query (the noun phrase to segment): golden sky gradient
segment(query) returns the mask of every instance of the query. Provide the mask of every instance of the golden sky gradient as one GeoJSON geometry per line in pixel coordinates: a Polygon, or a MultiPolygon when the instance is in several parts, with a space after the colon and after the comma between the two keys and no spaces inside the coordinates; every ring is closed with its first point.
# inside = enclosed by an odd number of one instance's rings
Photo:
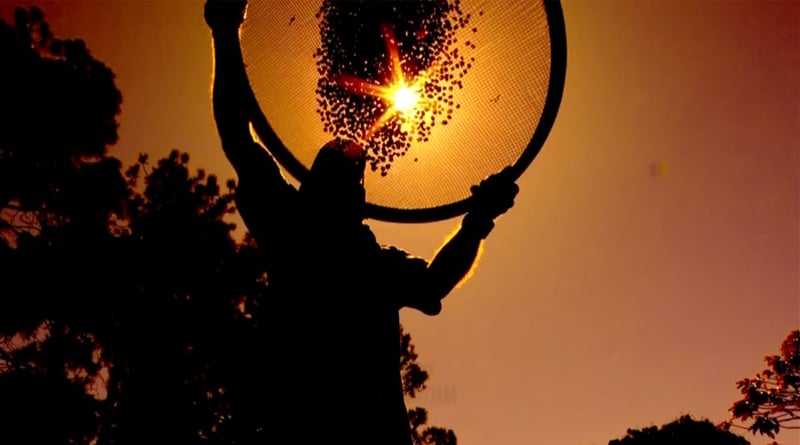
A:
{"type": "MultiPolygon", "coordinates": [[[[454,428],[463,445],[600,445],[625,434],[625,428],[665,423],[684,413],[722,421],[738,393],[733,382],[763,368],[762,356],[775,353],[786,334],[800,325],[800,158],[800,3],[794,1],[566,0],[563,5],[568,41],[567,80],[560,111],[547,143],[521,179],[517,205],[499,221],[473,279],[449,296],[437,318],[404,311],[403,322],[414,336],[422,365],[430,371],[429,391],[420,395],[433,424],[454,428]]],[[[202,18],[202,0],[112,0],[40,2],[0,0],[0,9],[7,20],[15,4],[40,4],[57,37],[83,37],[94,55],[114,69],[123,97],[119,142],[111,152],[129,164],[141,150],[160,157],[175,147],[190,152],[193,165],[227,178],[234,175],[221,150],[210,108],[211,40],[202,18]]],[[[425,257],[432,254],[457,220],[409,225],[370,222],[379,239],[425,257]]],[[[800,443],[796,430],[778,437],[788,444],[800,443]]],[[[747,435],[754,445],[763,445],[768,440],[747,435]]]]}

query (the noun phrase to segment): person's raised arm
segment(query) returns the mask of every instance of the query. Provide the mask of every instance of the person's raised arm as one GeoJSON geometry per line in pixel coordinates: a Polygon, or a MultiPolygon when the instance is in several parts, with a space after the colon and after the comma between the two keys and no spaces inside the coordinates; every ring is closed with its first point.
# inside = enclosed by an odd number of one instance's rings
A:
{"type": "Polygon", "coordinates": [[[254,140],[250,132],[251,116],[257,104],[246,73],[240,42],[240,28],[244,21],[247,4],[246,0],[207,0],[204,9],[204,18],[212,33],[213,43],[213,74],[212,97],[213,111],[223,150],[234,168],[239,179],[237,191],[237,206],[246,225],[259,241],[276,235],[275,223],[289,207],[296,191],[285,179],[273,157],[258,143],[254,140]]]}
{"type": "Polygon", "coordinates": [[[205,21],[211,30],[213,42],[213,77],[212,96],[213,112],[223,149],[237,172],[246,167],[247,158],[258,148],[253,146],[253,141],[249,127],[250,121],[249,110],[253,96],[245,68],[239,38],[239,31],[244,19],[247,2],[238,0],[207,0],[204,10],[205,21]]]}
{"type": "Polygon", "coordinates": [[[474,266],[483,242],[494,227],[494,220],[513,206],[515,197],[519,189],[512,179],[510,169],[506,169],[500,173],[491,176],[472,188],[472,195],[471,207],[455,234],[444,243],[415,284],[416,289],[407,296],[411,299],[405,305],[414,307],[430,315],[436,315],[441,309],[440,300],[447,296],[458,284],[468,276],[474,266]]]}
{"type": "Polygon", "coordinates": [[[250,132],[250,123],[253,111],[258,106],[250,85],[245,68],[240,41],[240,29],[244,20],[247,4],[247,0],[207,0],[204,9],[204,17],[212,33],[213,43],[213,73],[212,100],[214,116],[224,152],[239,176],[245,175],[254,170],[254,174],[282,184],[286,183],[276,163],[265,149],[255,142],[250,132]]]}

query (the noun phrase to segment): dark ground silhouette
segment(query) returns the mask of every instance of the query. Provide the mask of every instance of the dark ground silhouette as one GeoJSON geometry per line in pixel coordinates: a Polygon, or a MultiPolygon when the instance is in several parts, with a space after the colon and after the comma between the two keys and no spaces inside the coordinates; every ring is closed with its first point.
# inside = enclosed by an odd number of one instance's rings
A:
{"type": "Polygon", "coordinates": [[[611,440],[608,445],[732,445],[749,445],[748,441],[742,437],[718,428],[707,419],[696,420],[687,414],[661,427],[651,426],[640,429],[628,429],[624,438],[611,440]]]}

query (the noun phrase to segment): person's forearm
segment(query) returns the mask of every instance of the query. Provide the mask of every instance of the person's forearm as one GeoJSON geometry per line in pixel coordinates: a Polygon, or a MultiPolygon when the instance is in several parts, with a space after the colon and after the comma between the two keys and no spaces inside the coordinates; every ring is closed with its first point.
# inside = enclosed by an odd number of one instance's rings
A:
{"type": "Polygon", "coordinates": [[[260,143],[255,142],[250,130],[251,119],[258,106],[247,76],[237,29],[231,29],[212,33],[214,45],[214,72],[212,92],[212,100],[214,116],[224,152],[239,176],[240,183],[257,180],[260,193],[277,193],[289,186],[282,174],[275,160],[260,143]]]}
{"type": "Polygon", "coordinates": [[[242,160],[243,154],[239,151],[248,149],[252,144],[252,138],[249,127],[249,111],[254,99],[245,68],[237,30],[213,33],[214,53],[214,66],[212,94],[213,111],[223,148],[228,158],[237,166],[242,160]]]}
{"type": "Polygon", "coordinates": [[[485,234],[467,225],[462,224],[458,230],[442,247],[436,254],[428,267],[428,286],[432,296],[442,299],[469,275],[474,266],[481,248],[485,234]]]}

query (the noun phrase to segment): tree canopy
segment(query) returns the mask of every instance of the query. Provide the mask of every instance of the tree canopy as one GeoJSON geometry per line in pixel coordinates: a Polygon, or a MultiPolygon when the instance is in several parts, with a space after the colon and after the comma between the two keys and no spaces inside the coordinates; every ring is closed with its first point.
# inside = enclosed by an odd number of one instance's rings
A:
{"type": "MultiPolygon", "coordinates": [[[[53,444],[218,443],[260,443],[282,432],[265,431],[261,423],[271,409],[270,388],[282,384],[260,378],[269,361],[259,359],[269,348],[262,327],[269,323],[269,287],[262,255],[250,237],[235,241],[228,215],[234,212],[235,181],[220,182],[216,176],[189,167],[189,155],[176,151],[153,163],[143,153],[135,164],[126,168],[107,151],[117,141],[117,120],[122,98],[115,85],[113,71],[92,56],[83,41],[55,39],[40,9],[17,10],[12,24],[0,20],[0,95],[4,100],[0,105],[0,266],[3,278],[0,317],[0,432],[2,444],[53,444]]],[[[409,398],[424,390],[428,374],[419,366],[409,333],[399,332],[403,386],[409,398]]],[[[453,431],[428,426],[424,407],[410,412],[416,445],[455,445],[453,431]]]]}
{"type": "Polygon", "coordinates": [[[609,445],[750,445],[747,440],[732,433],[718,429],[714,424],[707,420],[697,420],[688,415],[684,415],[674,421],[659,427],[651,426],[640,429],[628,429],[626,435],[622,438],[609,441],[609,445]]]}
{"type": "Polygon", "coordinates": [[[782,429],[800,429],[800,330],[793,330],[787,336],[780,346],[780,354],[766,356],[764,359],[768,367],[751,378],[746,378],[735,382],[743,397],[735,402],[730,409],[732,415],[731,420],[722,424],[723,429],[729,429],[737,423],[749,422],[751,424],[745,428],[755,434],[765,435],[774,439],[782,429]]]}

